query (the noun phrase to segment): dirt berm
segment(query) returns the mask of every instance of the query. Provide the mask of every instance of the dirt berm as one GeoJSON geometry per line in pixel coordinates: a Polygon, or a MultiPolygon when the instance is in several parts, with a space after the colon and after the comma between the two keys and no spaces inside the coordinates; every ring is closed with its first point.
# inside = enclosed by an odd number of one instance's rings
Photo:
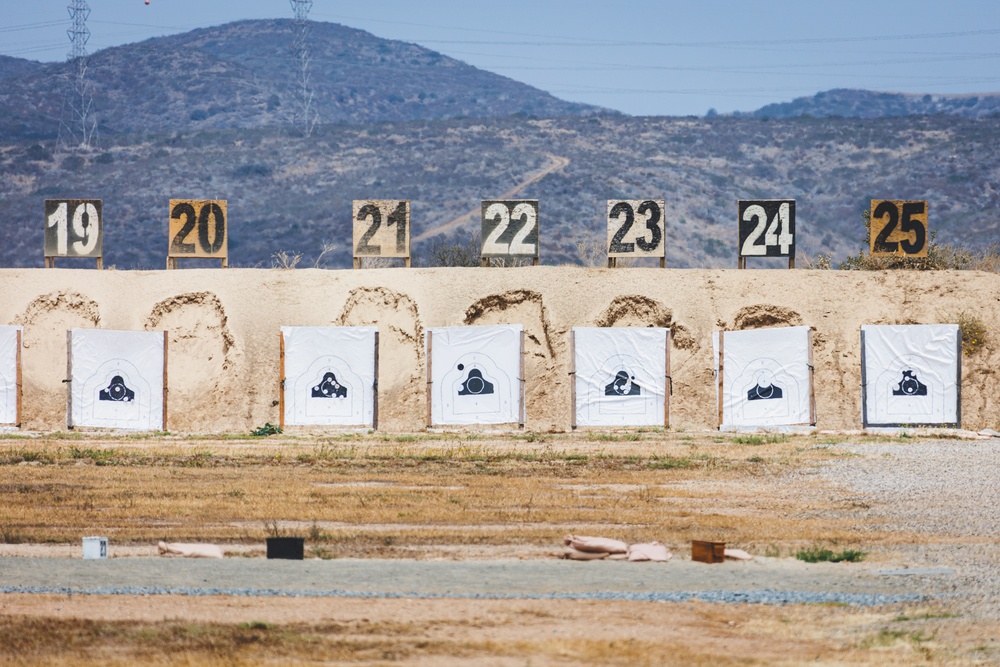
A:
{"type": "MultiPolygon", "coordinates": [[[[508,269],[462,268],[346,270],[202,269],[171,271],[130,271],[70,269],[0,269],[0,324],[23,324],[24,429],[45,430],[66,428],[66,330],[74,327],[169,331],[169,431],[243,431],[278,419],[279,327],[283,325],[378,325],[380,332],[380,429],[406,431],[423,429],[426,415],[424,333],[426,327],[518,323],[526,330],[527,429],[566,430],[570,425],[569,331],[575,326],[667,326],[673,331],[671,428],[700,430],[717,427],[711,336],[713,331],[792,325],[812,326],[819,428],[848,429],[861,427],[860,325],[955,322],[960,311],[979,316],[996,333],[1000,316],[1000,275],[976,272],[597,269],[568,267],[529,267],[508,269]]],[[[962,427],[977,429],[1000,424],[1000,349],[995,335],[973,354],[962,358],[962,427]]]]}

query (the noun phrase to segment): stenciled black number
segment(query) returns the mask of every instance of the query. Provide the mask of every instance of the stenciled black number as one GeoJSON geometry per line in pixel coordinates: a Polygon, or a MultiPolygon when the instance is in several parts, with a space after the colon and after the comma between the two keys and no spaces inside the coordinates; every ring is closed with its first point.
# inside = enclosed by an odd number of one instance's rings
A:
{"type": "Polygon", "coordinates": [[[401,253],[406,251],[406,201],[401,201],[393,212],[387,217],[387,226],[396,226],[396,251],[401,253]]]}
{"type": "Polygon", "coordinates": [[[898,242],[890,242],[886,239],[893,233],[897,225],[899,212],[895,205],[890,201],[882,201],[871,214],[871,219],[881,219],[888,215],[889,222],[885,225],[876,238],[873,250],[875,252],[894,253],[898,251],[898,242]]]}
{"type": "Polygon", "coordinates": [[[356,250],[356,255],[381,255],[381,245],[370,245],[368,243],[380,227],[382,219],[380,210],[375,204],[367,204],[360,209],[355,220],[362,222],[369,218],[372,222],[370,227],[364,234],[361,239],[356,250]]]}
{"type": "Polygon", "coordinates": [[[662,233],[659,227],[661,212],[659,205],[655,201],[647,200],[642,203],[638,209],[638,214],[643,215],[648,214],[649,216],[646,221],[646,226],[650,233],[651,239],[647,242],[644,237],[636,237],[636,243],[642,251],[647,252],[655,250],[660,244],[662,237],[662,233]]]}
{"type": "Polygon", "coordinates": [[[915,241],[911,243],[909,239],[901,241],[903,250],[908,254],[915,254],[921,252],[926,242],[926,230],[923,224],[919,221],[913,220],[911,216],[918,215],[922,215],[925,211],[923,202],[907,202],[903,204],[902,217],[900,228],[905,233],[915,232],[915,241]]]}
{"type": "Polygon", "coordinates": [[[625,213],[625,221],[612,238],[608,252],[611,253],[631,253],[635,251],[635,243],[622,243],[623,238],[632,226],[634,222],[634,212],[631,205],[626,202],[618,202],[612,209],[610,213],[610,218],[620,219],[622,214],[625,213]]]}
{"type": "Polygon", "coordinates": [[[216,202],[210,202],[202,206],[198,219],[198,238],[201,249],[205,254],[215,254],[221,249],[225,239],[225,217],[221,208],[216,202]],[[214,236],[214,240],[209,242],[209,216],[214,218],[215,223],[214,236]]]}
{"type": "Polygon", "coordinates": [[[171,210],[171,219],[184,219],[185,221],[179,232],[173,238],[171,244],[173,253],[178,254],[192,254],[196,252],[195,243],[186,243],[184,241],[194,228],[198,220],[198,217],[193,205],[188,202],[183,202],[178,204],[171,210]]]}

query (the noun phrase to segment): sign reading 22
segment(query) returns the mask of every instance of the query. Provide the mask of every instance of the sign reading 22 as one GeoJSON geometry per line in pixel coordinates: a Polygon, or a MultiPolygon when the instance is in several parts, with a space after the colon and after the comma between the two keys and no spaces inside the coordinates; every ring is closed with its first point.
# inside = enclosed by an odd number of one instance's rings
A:
{"type": "Polygon", "coordinates": [[[482,201],[482,257],[502,257],[506,256],[539,257],[538,241],[538,200],[515,201],[482,201]]]}
{"type": "Polygon", "coordinates": [[[739,252],[741,256],[795,257],[795,200],[740,200],[738,204],[739,216],[739,252]]]}

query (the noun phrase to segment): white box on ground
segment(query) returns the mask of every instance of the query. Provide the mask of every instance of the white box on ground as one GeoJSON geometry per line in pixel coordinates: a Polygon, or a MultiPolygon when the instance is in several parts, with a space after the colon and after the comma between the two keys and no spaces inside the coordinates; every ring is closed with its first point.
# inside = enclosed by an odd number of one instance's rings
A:
{"type": "Polygon", "coordinates": [[[83,538],[83,559],[103,559],[107,558],[108,552],[108,537],[92,536],[83,538]]]}

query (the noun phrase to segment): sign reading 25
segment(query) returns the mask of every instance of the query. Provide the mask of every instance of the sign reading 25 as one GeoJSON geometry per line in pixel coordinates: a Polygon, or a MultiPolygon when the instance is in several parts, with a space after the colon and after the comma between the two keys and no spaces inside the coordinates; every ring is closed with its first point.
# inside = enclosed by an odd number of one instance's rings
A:
{"type": "Polygon", "coordinates": [[[795,258],[795,200],[739,200],[738,205],[739,231],[739,256],[784,257],[795,258]]]}
{"type": "Polygon", "coordinates": [[[919,257],[926,257],[928,253],[928,206],[926,200],[907,201],[897,200],[872,200],[870,222],[870,252],[872,256],[888,256],[897,255],[919,257]]]}

